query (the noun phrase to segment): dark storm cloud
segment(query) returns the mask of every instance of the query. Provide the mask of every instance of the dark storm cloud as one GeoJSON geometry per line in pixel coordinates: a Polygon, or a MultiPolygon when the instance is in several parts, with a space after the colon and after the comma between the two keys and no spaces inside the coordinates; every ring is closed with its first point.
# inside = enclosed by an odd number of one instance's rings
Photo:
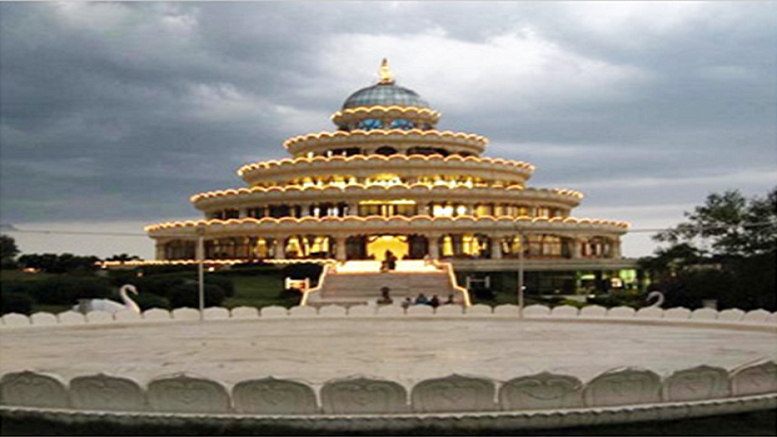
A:
{"type": "Polygon", "coordinates": [[[735,188],[764,193],[777,162],[775,123],[777,95],[777,5],[773,3],[512,3],[237,2],[233,3],[72,3],[0,4],[0,139],[2,143],[2,219],[3,223],[87,220],[134,220],[151,222],[171,217],[198,216],[186,199],[195,192],[241,185],[233,170],[247,161],[284,157],[280,144],[286,137],[329,128],[328,117],[352,91],[369,84],[381,57],[393,59],[401,84],[414,88],[445,114],[441,128],[481,133],[492,139],[488,154],[530,161],[538,166],[534,181],[539,186],[565,186],[586,191],[591,205],[603,207],[698,203],[708,191],[735,188]]]}

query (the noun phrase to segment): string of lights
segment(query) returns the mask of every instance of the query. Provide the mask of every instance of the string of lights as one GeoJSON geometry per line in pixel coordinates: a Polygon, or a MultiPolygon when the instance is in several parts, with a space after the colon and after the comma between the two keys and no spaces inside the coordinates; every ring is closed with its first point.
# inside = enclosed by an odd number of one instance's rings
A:
{"type": "MultiPolygon", "coordinates": [[[[13,227],[0,230],[3,233],[30,233],[60,235],[84,235],[105,236],[128,237],[141,237],[148,238],[148,234],[142,233],[118,232],[96,231],[80,231],[41,229],[33,230],[13,227]]],[[[674,229],[674,227],[668,227],[666,228],[630,228],[627,233],[655,233],[667,231],[674,229]]],[[[753,228],[771,226],[777,225],[776,223],[770,221],[741,225],[744,228],[753,228]]],[[[734,228],[738,226],[694,226],[693,230],[713,230],[734,228]]],[[[187,234],[179,236],[183,237],[190,237],[191,235],[187,234]]]]}

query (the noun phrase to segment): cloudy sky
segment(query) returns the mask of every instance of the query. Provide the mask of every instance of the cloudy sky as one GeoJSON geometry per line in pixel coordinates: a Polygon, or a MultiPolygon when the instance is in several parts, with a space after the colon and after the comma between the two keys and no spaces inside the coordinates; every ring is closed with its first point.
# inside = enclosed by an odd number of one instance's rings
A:
{"type": "MultiPolygon", "coordinates": [[[[246,162],[286,157],[280,142],[291,136],[332,128],[329,118],[351,92],[375,82],[380,59],[388,57],[400,84],[418,92],[444,115],[439,128],[484,134],[491,140],[487,154],[535,163],[534,186],[578,189],[588,196],[573,215],[630,221],[635,229],[672,226],[710,193],[736,188],[749,196],[762,195],[777,184],[777,2],[730,2],[546,2],[409,2],[67,3],[0,3],[0,213],[3,227],[140,234],[144,225],[171,219],[199,218],[187,197],[201,191],[243,186],[233,171],[246,162]]],[[[142,237],[13,234],[24,252],[70,252],[106,256],[122,251],[153,258],[152,240],[142,237]]],[[[625,255],[648,255],[654,247],[646,233],[635,233],[623,239],[625,255]]]]}

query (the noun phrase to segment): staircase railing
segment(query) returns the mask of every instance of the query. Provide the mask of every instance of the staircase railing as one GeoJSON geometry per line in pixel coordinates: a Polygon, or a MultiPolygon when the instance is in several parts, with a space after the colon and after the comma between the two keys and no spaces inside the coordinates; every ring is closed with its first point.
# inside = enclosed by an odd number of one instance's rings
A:
{"type": "Polygon", "coordinates": [[[471,306],[471,301],[468,289],[459,285],[458,285],[456,277],[451,263],[442,262],[438,260],[429,258],[425,258],[425,263],[430,264],[434,266],[439,269],[443,270],[448,276],[452,287],[456,291],[462,294],[464,306],[467,307],[471,306]]]}
{"type": "Polygon", "coordinates": [[[324,265],[316,287],[310,288],[303,291],[303,295],[299,306],[306,306],[308,302],[311,295],[318,292],[322,290],[326,280],[327,276],[331,273],[335,273],[337,270],[337,262],[329,262],[324,265]]]}

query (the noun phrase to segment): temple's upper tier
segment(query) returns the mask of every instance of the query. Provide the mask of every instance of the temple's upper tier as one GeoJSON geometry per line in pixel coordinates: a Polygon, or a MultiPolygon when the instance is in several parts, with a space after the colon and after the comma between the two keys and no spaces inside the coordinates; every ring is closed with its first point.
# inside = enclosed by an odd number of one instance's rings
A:
{"type": "Polygon", "coordinates": [[[369,130],[433,130],[441,114],[430,108],[429,104],[414,91],[395,84],[394,76],[385,58],[379,70],[380,79],[378,83],[361,89],[350,95],[345,101],[341,110],[332,115],[332,120],[340,131],[369,130]]]}

